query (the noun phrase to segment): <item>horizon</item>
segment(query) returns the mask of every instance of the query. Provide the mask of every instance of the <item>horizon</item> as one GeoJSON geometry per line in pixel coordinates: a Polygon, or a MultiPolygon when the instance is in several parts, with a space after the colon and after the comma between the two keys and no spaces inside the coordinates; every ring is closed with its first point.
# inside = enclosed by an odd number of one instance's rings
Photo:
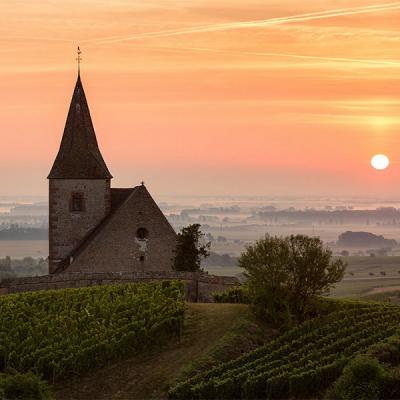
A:
{"type": "Polygon", "coordinates": [[[196,0],[189,3],[155,0],[145,4],[122,0],[112,4],[71,0],[59,5],[49,0],[44,2],[22,1],[19,7],[7,3],[1,17],[3,32],[0,50],[6,56],[0,68],[4,96],[0,100],[1,138],[3,149],[0,165],[2,173],[1,196],[47,196],[47,175],[58,150],[76,77],[76,46],[80,44],[82,52],[81,75],[101,151],[113,177],[112,186],[136,186],[143,179],[155,197],[164,196],[370,197],[392,199],[400,194],[397,178],[400,166],[400,141],[397,134],[400,127],[400,60],[395,57],[399,33],[400,2],[334,1],[293,3],[289,1],[246,2],[196,0]],[[377,153],[386,153],[392,162],[384,172],[371,169],[370,158],[377,153]]]}

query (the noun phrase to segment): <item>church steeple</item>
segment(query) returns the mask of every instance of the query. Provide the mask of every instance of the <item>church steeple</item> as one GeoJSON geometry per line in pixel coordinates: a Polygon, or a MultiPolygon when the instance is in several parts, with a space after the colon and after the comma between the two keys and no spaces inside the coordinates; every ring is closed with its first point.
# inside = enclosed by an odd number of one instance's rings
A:
{"type": "Polygon", "coordinates": [[[113,178],[104,161],[99,149],[88,105],[85,95],[79,72],[71,102],[60,147],[55,161],[47,179],[110,179],[113,178]]]}

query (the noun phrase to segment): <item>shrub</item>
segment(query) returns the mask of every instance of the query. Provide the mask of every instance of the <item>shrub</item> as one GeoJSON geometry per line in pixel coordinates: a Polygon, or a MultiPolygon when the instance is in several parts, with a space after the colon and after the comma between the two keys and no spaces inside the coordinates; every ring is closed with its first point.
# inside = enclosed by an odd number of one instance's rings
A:
{"type": "Polygon", "coordinates": [[[342,374],[336,382],[328,396],[329,398],[337,400],[378,400],[386,379],[385,370],[376,358],[363,355],[355,358],[345,367],[342,374]]]}
{"type": "Polygon", "coordinates": [[[369,349],[368,354],[373,357],[377,358],[381,362],[388,363],[392,365],[396,366],[400,364],[400,338],[398,335],[394,335],[386,340],[374,345],[369,349]]]}
{"type": "Polygon", "coordinates": [[[214,302],[219,303],[234,303],[249,304],[250,300],[247,287],[243,285],[235,287],[221,293],[214,293],[213,296],[214,302]]]}
{"type": "Polygon", "coordinates": [[[48,385],[36,375],[30,372],[23,374],[18,373],[10,375],[6,374],[0,374],[0,399],[14,400],[46,400],[51,398],[50,391],[48,385]]]}
{"type": "Polygon", "coordinates": [[[396,369],[390,369],[385,376],[384,380],[381,387],[382,387],[380,399],[400,399],[400,372],[396,369]]]}

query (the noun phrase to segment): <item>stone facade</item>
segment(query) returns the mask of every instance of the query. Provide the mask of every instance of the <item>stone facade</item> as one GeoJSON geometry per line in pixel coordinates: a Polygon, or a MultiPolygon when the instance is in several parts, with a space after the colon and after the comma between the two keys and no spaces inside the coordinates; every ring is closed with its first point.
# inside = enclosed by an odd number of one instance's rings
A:
{"type": "Polygon", "coordinates": [[[107,219],[93,236],[73,258],[72,264],[68,267],[68,272],[86,271],[91,272],[100,271],[104,272],[123,271],[152,271],[171,270],[176,242],[176,234],[171,226],[143,184],[135,188],[125,201],[119,206],[118,210],[107,219]],[[142,229],[145,237],[139,237],[142,229]]]}
{"type": "Polygon", "coordinates": [[[111,206],[110,193],[110,180],[90,179],[50,179],[49,184],[49,272],[53,273],[60,267],[60,263],[64,262],[81,243],[92,230],[109,214],[111,206]],[[71,207],[72,195],[77,194],[82,195],[84,208],[82,211],[73,211],[71,207]]]}
{"type": "Polygon", "coordinates": [[[89,272],[61,273],[37,277],[6,279],[0,282],[0,295],[31,291],[49,290],[84,287],[96,285],[150,282],[164,280],[180,280],[184,282],[185,288],[185,297],[187,301],[196,302],[213,302],[212,294],[224,291],[239,284],[237,277],[230,277],[209,275],[205,273],[198,273],[167,271],[153,271],[151,272],[97,273],[89,272]]]}

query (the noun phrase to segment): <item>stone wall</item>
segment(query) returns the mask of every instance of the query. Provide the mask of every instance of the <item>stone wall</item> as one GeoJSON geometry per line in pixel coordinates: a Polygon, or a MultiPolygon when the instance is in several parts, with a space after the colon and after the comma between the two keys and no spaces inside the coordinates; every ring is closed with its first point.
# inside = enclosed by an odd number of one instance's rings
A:
{"type": "Polygon", "coordinates": [[[21,292],[84,287],[96,285],[132,283],[143,282],[151,282],[163,280],[183,280],[185,287],[185,297],[187,301],[196,302],[213,302],[212,293],[222,292],[233,286],[238,285],[239,281],[236,277],[220,276],[211,275],[204,273],[199,273],[168,271],[160,271],[144,272],[138,271],[136,272],[104,272],[100,273],[86,272],[82,272],[62,273],[36,277],[6,279],[0,282],[0,295],[4,295],[21,292]]]}
{"type": "Polygon", "coordinates": [[[110,211],[110,179],[49,179],[49,270],[51,274],[58,268],[59,264],[66,260],[71,251],[79,245],[88,233],[96,227],[110,211]],[[79,193],[83,196],[84,202],[84,212],[75,212],[71,211],[71,199],[72,193],[79,193]]]}
{"type": "Polygon", "coordinates": [[[137,271],[141,272],[156,271],[172,271],[172,266],[177,235],[143,184],[136,187],[124,202],[101,225],[94,236],[84,244],[79,252],[74,256],[71,264],[64,272],[100,272],[137,271]],[[145,240],[140,240],[137,233],[142,229],[146,230],[147,234],[145,240]]]}

